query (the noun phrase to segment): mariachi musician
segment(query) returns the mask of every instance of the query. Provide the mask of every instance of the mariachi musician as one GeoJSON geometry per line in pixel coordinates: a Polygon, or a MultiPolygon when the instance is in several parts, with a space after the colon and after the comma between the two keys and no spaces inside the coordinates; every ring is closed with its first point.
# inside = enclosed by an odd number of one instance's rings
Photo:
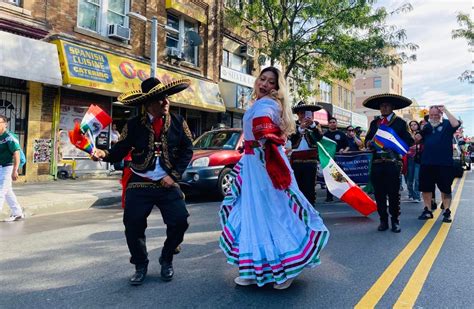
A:
{"type": "Polygon", "coordinates": [[[301,100],[293,109],[293,113],[297,114],[298,118],[296,122],[296,132],[289,137],[291,144],[291,151],[290,160],[298,186],[310,203],[314,206],[316,201],[316,182],[318,158],[318,149],[317,142],[321,140],[322,136],[322,132],[320,124],[313,120],[313,112],[320,110],[322,107],[315,104],[308,104],[301,100]]]}
{"type": "Polygon", "coordinates": [[[374,189],[374,193],[380,218],[380,224],[377,231],[386,231],[389,227],[388,223],[387,202],[388,198],[388,209],[391,216],[392,232],[397,233],[401,231],[399,224],[400,206],[400,179],[402,164],[402,157],[398,153],[391,149],[376,147],[374,142],[374,138],[380,126],[384,125],[392,129],[402,141],[409,146],[413,145],[414,141],[409,132],[407,124],[403,119],[394,114],[394,110],[401,109],[410,106],[412,102],[410,99],[396,94],[379,94],[367,98],[363,103],[364,107],[381,111],[381,116],[375,118],[371,123],[365,139],[366,147],[374,151],[374,156],[372,162],[370,179],[374,189]]]}

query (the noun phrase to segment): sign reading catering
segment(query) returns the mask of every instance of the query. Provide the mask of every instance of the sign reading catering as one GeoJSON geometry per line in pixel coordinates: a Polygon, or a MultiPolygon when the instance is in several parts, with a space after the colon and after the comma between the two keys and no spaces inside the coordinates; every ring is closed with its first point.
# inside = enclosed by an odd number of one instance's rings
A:
{"type": "Polygon", "coordinates": [[[107,56],[103,53],[83,47],[66,43],[64,43],[64,48],[67,59],[70,75],[75,77],[107,83],[112,83],[113,80],[107,56]]]}
{"type": "Polygon", "coordinates": [[[254,87],[255,77],[251,75],[245,74],[235,70],[222,66],[221,67],[221,79],[226,80],[234,83],[252,88],[254,87]]]}

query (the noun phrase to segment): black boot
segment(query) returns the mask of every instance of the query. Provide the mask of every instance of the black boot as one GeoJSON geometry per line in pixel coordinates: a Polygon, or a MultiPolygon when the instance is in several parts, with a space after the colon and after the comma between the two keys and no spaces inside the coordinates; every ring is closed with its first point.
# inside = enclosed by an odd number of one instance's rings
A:
{"type": "Polygon", "coordinates": [[[422,213],[418,218],[419,220],[423,220],[432,219],[434,217],[432,212],[427,209],[429,208],[425,207],[424,208],[424,209],[422,213]]]}
{"type": "Polygon", "coordinates": [[[381,219],[380,221],[380,225],[378,227],[378,231],[385,231],[389,228],[388,223],[388,219],[381,219]]]}
{"type": "Polygon", "coordinates": [[[174,272],[171,260],[170,262],[166,261],[161,257],[160,256],[159,261],[161,265],[161,276],[162,280],[167,281],[171,281],[173,277],[174,273],[174,272]]]}
{"type": "Polygon", "coordinates": [[[391,218],[391,222],[392,226],[391,231],[395,233],[400,233],[401,231],[399,224],[399,220],[394,218],[391,218]]]}
{"type": "Polygon", "coordinates": [[[140,264],[135,266],[136,270],[135,274],[131,277],[129,281],[130,285],[135,285],[133,286],[140,285],[144,282],[147,272],[147,265],[149,264],[140,264]]]}

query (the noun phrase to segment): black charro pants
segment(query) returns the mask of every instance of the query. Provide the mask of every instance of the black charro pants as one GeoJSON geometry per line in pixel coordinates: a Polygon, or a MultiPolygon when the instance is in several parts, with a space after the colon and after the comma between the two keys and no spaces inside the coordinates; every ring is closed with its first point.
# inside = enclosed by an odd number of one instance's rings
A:
{"type": "Polygon", "coordinates": [[[388,209],[393,221],[398,221],[400,213],[400,179],[399,181],[401,166],[397,162],[389,161],[377,163],[372,163],[371,174],[371,181],[374,189],[374,193],[381,222],[382,221],[388,222],[387,205],[387,197],[388,199],[388,209]]]}
{"type": "Polygon", "coordinates": [[[189,216],[185,203],[183,194],[179,187],[166,188],[162,187],[153,187],[145,185],[140,187],[143,183],[130,183],[126,191],[125,206],[123,221],[125,228],[126,241],[131,255],[130,262],[136,265],[148,264],[148,255],[146,245],[146,240],[145,231],[147,227],[147,218],[155,205],[160,209],[164,222],[167,227],[166,232],[167,236],[162,251],[161,256],[164,261],[172,262],[173,256],[174,249],[183,241],[184,234],[188,227],[187,217],[189,216]]]}
{"type": "Polygon", "coordinates": [[[305,162],[293,162],[292,166],[297,183],[300,190],[313,207],[315,206],[316,198],[316,187],[317,167],[317,163],[305,162]]]}

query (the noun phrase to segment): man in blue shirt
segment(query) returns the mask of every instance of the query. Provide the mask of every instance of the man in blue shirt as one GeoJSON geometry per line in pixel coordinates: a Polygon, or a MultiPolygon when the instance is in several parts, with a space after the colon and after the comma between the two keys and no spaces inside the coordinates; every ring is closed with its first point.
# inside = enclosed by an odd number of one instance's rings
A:
{"type": "Polygon", "coordinates": [[[441,192],[443,205],[445,209],[443,216],[443,222],[452,223],[450,207],[452,196],[451,186],[453,181],[453,152],[452,143],[453,135],[461,124],[443,105],[431,106],[429,110],[429,120],[421,132],[415,135],[416,142],[423,142],[424,147],[421,159],[421,165],[419,179],[419,188],[423,195],[424,209],[422,213],[419,217],[420,221],[433,218],[433,213],[429,210],[433,193],[436,184],[441,192]],[[448,119],[443,119],[443,113],[445,113],[448,119]]]}

